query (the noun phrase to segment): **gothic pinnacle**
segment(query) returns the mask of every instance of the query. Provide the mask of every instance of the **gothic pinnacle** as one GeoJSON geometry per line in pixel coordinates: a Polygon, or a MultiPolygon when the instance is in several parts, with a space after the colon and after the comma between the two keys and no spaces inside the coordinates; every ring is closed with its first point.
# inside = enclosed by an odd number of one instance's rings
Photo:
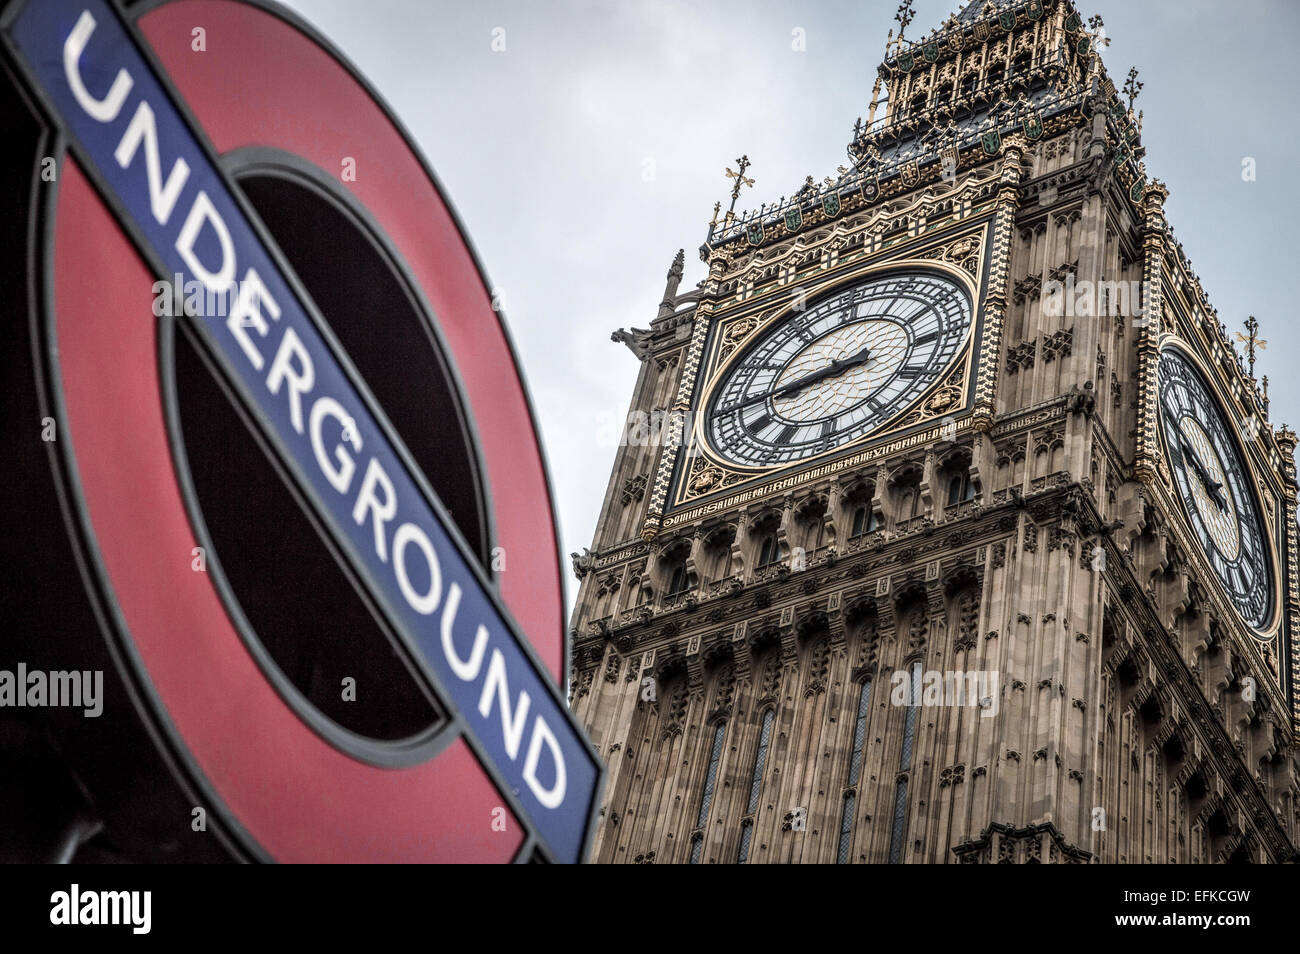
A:
{"type": "Polygon", "coordinates": [[[679,249],[674,258],[668,274],[670,278],[674,276],[678,278],[682,277],[684,266],[684,249],[679,249]]]}
{"type": "Polygon", "coordinates": [[[684,249],[679,249],[675,256],[668,272],[663,299],[660,304],[657,315],[659,319],[669,317],[674,313],[678,288],[684,271],[684,249]]]}

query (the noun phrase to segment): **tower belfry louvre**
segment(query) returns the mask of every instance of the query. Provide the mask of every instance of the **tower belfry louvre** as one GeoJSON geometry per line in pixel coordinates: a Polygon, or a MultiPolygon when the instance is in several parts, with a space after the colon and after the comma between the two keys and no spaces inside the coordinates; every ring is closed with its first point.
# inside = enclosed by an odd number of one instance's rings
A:
{"type": "Polygon", "coordinates": [[[581,582],[574,613],[571,706],[610,769],[591,857],[594,862],[1140,863],[1292,860],[1300,834],[1295,757],[1297,588],[1295,432],[1269,423],[1266,389],[1244,365],[1165,218],[1166,186],[1146,173],[1133,76],[1119,89],[1099,58],[1100,24],[1066,0],[974,0],[921,40],[905,39],[911,4],[902,7],[866,117],[855,124],[845,166],[774,204],[749,212],[717,210],[701,253],[708,277],[684,294],[680,254],[649,329],[616,332],[642,362],[591,548],[573,560],[581,582]]]}

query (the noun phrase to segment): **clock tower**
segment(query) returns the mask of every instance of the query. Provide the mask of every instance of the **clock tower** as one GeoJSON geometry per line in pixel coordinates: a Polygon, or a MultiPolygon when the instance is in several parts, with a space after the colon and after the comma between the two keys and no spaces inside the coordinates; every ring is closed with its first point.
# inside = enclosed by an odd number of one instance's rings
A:
{"type": "Polygon", "coordinates": [[[700,252],[708,276],[684,294],[680,253],[649,329],[615,332],[642,362],[592,547],[573,558],[580,585],[573,621],[572,706],[610,769],[592,854],[593,862],[1148,863],[1292,860],[1300,837],[1295,646],[1300,607],[1297,575],[1295,433],[1269,424],[1266,382],[1254,379],[1255,322],[1243,364],[1165,217],[1166,187],[1146,174],[1134,78],[1118,90],[1098,56],[1099,18],[1085,19],[1069,0],[974,0],[933,33],[909,40],[910,2],[900,9],[865,120],[856,122],[845,166],[754,212],[734,212],[749,160],[733,172],[732,212],[715,216],[700,252]]]}

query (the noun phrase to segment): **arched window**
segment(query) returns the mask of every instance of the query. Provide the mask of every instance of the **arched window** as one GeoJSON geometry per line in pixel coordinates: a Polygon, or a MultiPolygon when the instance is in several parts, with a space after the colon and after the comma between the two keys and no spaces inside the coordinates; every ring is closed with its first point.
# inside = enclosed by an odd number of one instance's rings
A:
{"type": "Polygon", "coordinates": [[[907,680],[907,702],[903,739],[899,765],[899,777],[896,787],[889,854],[889,864],[901,863],[907,816],[907,806],[908,786],[920,701],[915,694],[916,684],[919,680],[920,662],[915,664],[917,673],[907,680]]]}
{"type": "Polygon", "coordinates": [[[919,490],[914,487],[906,487],[899,494],[899,519],[908,520],[917,515],[920,499],[919,490]]]}
{"type": "Polygon", "coordinates": [[[961,90],[962,94],[968,96],[974,93],[978,86],[978,73],[973,71],[964,76],[961,83],[961,90]]]}
{"type": "Polygon", "coordinates": [[[875,531],[878,527],[878,521],[875,513],[869,505],[858,506],[854,511],[850,536],[857,537],[875,531]]]}
{"type": "Polygon", "coordinates": [[[704,566],[705,578],[712,581],[723,579],[731,574],[731,550],[736,531],[734,526],[725,525],[709,533],[704,542],[704,566]]]}
{"type": "Polygon", "coordinates": [[[974,485],[967,470],[952,474],[949,480],[948,487],[948,507],[974,499],[974,485]]]}
{"type": "Polygon", "coordinates": [[[1029,51],[1024,51],[1015,57],[1012,64],[1012,69],[1013,73],[1020,74],[1026,72],[1030,68],[1032,61],[1032,57],[1029,51]]]}
{"type": "Polygon", "coordinates": [[[681,594],[691,587],[691,575],[687,569],[687,563],[691,553],[691,547],[688,541],[680,539],[668,545],[661,554],[653,568],[653,581],[660,597],[667,599],[681,594]]]}
{"type": "Polygon", "coordinates": [[[1005,67],[1001,62],[993,65],[988,69],[986,83],[990,85],[1001,83],[1005,76],[1005,67]]]}
{"type": "Polygon", "coordinates": [[[927,97],[927,93],[919,93],[911,100],[911,112],[918,112],[924,109],[926,105],[927,97]]]}
{"type": "Polygon", "coordinates": [[[765,567],[780,562],[781,558],[781,548],[774,533],[770,533],[763,536],[759,550],[758,567],[765,567]]]}
{"type": "Polygon", "coordinates": [[[891,479],[890,489],[896,521],[906,521],[918,516],[923,507],[920,492],[921,471],[918,465],[912,464],[903,468],[891,479]]]}
{"type": "Polygon", "coordinates": [[[871,689],[871,680],[865,680],[861,686],[853,739],[848,778],[844,800],[837,855],[837,864],[848,863],[851,846],[853,821],[856,804],[856,788],[860,775],[869,709],[871,689]]]}
{"type": "Polygon", "coordinates": [[[742,825],[738,863],[747,863],[753,831],[753,817],[758,809],[761,786],[774,720],[774,709],[770,707],[764,711],[746,810],[747,816],[742,825]]]}
{"type": "Polygon", "coordinates": [[[689,579],[684,563],[679,563],[674,566],[669,579],[666,595],[671,596],[677,595],[687,590],[689,585],[689,579]]]}
{"type": "Polygon", "coordinates": [[[825,499],[816,497],[804,502],[796,512],[798,528],[799,543],[806,552],[813,553],[822,546],[825,526],[824,521],[827,507],[825,499]]]}
{"type": "Polygon", "coordinates": [[[704,839],[704,828],[706,824],[716,784],[725,733],[725,722],[718,722],[714,728],[713,739],[697,823],[697,831],[693,838],[690,859],[690,864],[698,864],[702,858],[704,839]]]}
{"type": "Polygon", "coordinates": [[[596,594],[596,599],[592,615],[592,619],[599,619],[611,614],[615,601],[614,597],[618,587],[617,580],[607,579],[601,582],[596,594]]]}

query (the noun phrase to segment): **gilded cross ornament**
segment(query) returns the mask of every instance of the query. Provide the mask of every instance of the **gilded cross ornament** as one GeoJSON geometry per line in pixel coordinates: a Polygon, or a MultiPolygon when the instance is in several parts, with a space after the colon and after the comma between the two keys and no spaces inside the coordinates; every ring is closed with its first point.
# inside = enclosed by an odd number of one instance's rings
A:
{"type": "Polygon", "coordinates": [[[1105,35],[1103,18],[1099,15],[1094,15],[1089,18],[1088,24],[1091,32],[1093,33],[1095,42],[1099,46],[1104,46],[1108,47],[1110,43],[1110,39],[1105,35]]]}
{"type": "Polygon", "coordinates": [[[1252,314],[1244,323],[1248,333],[1235,332],[1235,339],[1246,345],[1249,373],[1252,379],[1254,378],[1254,370],[1257,350],[1266,350],[1267,340],[1258,337],[1259,323],[1252,314]]]}
{"type": "Polygon", "coordinates": [[[1132,112],[1134,103],[1144,86],[1144,84],[1138,80],[1139,72],[1134,66],[1129,71],[1125,82],[1122,89],[1127,98],[1129,112],[1132,112]]]}
{"type": "Polygon", "coordinates": [[[895,20],[899,22],[898,42],[900,46],[903,39],[903,35],[908,25],[913,21],[915,14],[913,7],[913,0],[905,0],[900,5],[895,16],[895,20]]]}
{"type": "Polygon", "coordinates": [[[740,193],[742,186],[754,187],[755,179],[744,174],[751,163],[746,154],[736,160],[739,171],[733,171],[729,166],[725,170],[725,175],[735,181],[731,193],[731,204],[728,214],[729,218],[734,212],[734,208],[740,193]]]}
{"type": "Polygon", "coordinates": [[[892,29],[888,33],[886,43],[886,57],[888,57],[891,49],[902,50],[905,30],[914,18],[913,0],[905,0],[899,7],[894,18],[899,24],[898,33],[896,37],[892,29]]]}

